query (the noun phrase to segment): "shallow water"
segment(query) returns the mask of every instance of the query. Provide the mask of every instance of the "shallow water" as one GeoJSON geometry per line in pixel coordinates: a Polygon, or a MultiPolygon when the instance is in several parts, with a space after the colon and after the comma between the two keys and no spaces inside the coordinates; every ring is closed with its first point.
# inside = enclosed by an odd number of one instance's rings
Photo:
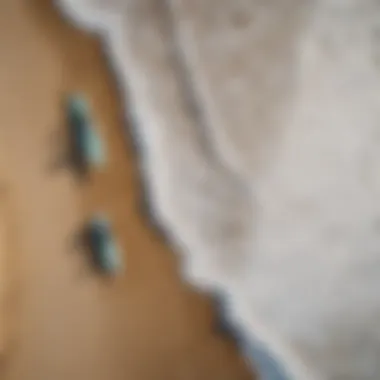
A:
{"type": "Polygon", "coordinates": [[[287,374],[281,363],[275,358],[265,346],[258,341],[254,342],[247,340],[247,339],[243,331],[235,324],[230,321],[226,312],[226,296],[220,293],[213,296],[214,305],[215,305],[218,317],[218,328],[235,340],[242,353],[244,354],[249,364],[254,370],[260,374],[262,380],[292,380],[287,374]]]}

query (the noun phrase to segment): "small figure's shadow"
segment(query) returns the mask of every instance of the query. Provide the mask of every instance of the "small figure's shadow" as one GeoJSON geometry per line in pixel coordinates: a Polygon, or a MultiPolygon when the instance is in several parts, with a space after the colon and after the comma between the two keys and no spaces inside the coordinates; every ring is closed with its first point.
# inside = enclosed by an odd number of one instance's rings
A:
{"type": "Polygon", "coordinates": [[[78,182],[82,182],[88,180],[89,167],[88,163],[78,147],[76,142],[73,136],[66,132],[67,128],[66,125],[62,125],[59,129],[53,131],[48,139],[48,144],[50,151],[47,168],[49,175],[53,175],[63,170],[68,170],[73,174],[78,182]]]}
{"type": "Polygon", "coordinates": [[[103,268],[100,261],[97,256],[94,249],[93,244],[92,232],[89,226],[89,223],[87,223],[81,227],[79,231],[74,234],[71,240],[70,248],[71,252],[79,252],[86,256],[86,261],[91,269],[92,273],[96,273],[106,279],[111,277],[103,268]]]}

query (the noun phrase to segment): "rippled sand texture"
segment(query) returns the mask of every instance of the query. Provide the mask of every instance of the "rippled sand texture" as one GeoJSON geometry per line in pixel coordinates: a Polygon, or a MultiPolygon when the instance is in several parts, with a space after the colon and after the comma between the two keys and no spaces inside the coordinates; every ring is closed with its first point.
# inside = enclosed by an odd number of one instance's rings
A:
{"type": "Polygon", "coordinates": [[[143,149],[142,159],[156,218],[165,227],[184,256],[183,274],[191,283],[205,290],[220,288],[231,293],[231,315],[244,327],[247,337],[259,337],[287,364],[296,379],[353,380],[374,380],[380,378],[380,301],[378,295],[380,284],[379,228],[380,212],[380,159],[379,152],[380,112],[379,38],[380,24],[380,2],[376,0],[241,0],[237,1],[197,0],[59,0],[58,4],[66,14],[84,28],[102,33],[122,87],[127,90],[134,117],[136,134],[143,149]]]}
{"type": "Polygon", "coordinates": [[[0,21],[0,183],[5,182],[12,201],[12,248],[9,253],[12,263],[17,262],[17,297],[9,299],[16,316],[11,340],[0,360],[0,380],[152,380],[205,379],[243,380],[252,378],[232,342],[215,333],[213,311],[205,298],[193,292],[181,282],[177,273],[177,260],[141,213],[142,194],[136,157],[118,98],[117,87],[97,41],[65,22],[48,0],[5,0],[1,2],[0,21]],[[105,170],[91,173],[88,181],[79,182],[71,170],[59,169],[56,165],[66,146],[63,101],[66,94],[79,90],[87,96],[93,108],[98,131],[106,144],[109,155],[105,170]],[[92,270],[90,258],[75,243],[76,235],[89,216],[99,211],[105,211],[111,220],[125,260],[126,270],[124,275],[109,281],[92,270]]]}

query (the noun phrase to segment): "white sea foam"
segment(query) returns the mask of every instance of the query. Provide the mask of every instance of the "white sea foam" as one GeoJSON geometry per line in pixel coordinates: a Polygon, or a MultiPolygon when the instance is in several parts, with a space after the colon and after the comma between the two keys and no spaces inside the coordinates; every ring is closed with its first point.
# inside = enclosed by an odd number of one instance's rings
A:
{"type": "Polygon", "coordinates": [[[380,0],[365,0],[58,0],[58,6],[83,27],[101,32],[134,116],[136,133],[143,148],[142,160],[155,215],[168,232],[183,257],[183,275],[190,283],[204,290],[222,289],[230,294],[230,316],[240,324],[248,337],[260,339],[285,362],[296,380],[378,380],[380,376],[380,60],[380,0]]]}

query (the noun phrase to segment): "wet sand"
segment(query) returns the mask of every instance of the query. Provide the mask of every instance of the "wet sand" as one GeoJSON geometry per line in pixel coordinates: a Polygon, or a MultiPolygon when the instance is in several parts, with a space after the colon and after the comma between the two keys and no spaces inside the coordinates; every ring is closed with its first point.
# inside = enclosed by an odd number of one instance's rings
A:
{"type": "Polygon", "coordinates": [[[3,0],[0,15],[0,95],[0,127],[1,177],[11,194],[12,210],[12,239],[5,252],[12,260],[12,297],[5,310],[11,335],[0,363],[0,378],[6,380],[109,380],[246,379],[250,378],[232,343],[212,331],[213,313],[207,300],[180,283],[176,270],[178,264],[160,236],[142,216],[140,206],[142,194],[133,146],[129,136],[123,129],[124,117],[118,101],[116,86],[105,62],[98,42],[64,23],[46,0],[3,0]],[[62,101],[66,94],[75,91],[84,92],[92,103],[100,131],[108,147],[109,159],[106,171],[92,174],[87,182],[79,182],[70,170],[53,168],[54,161],[62,154],[65,145],[62,101]],[[123,249],[126,266],[125,274],[115,279],[106,279],[92,270],[89,259],[85,253],[74,244],[76,234],[89,216],[96,211],[105,211],[110,216],[118,239],[123,249]]]}

